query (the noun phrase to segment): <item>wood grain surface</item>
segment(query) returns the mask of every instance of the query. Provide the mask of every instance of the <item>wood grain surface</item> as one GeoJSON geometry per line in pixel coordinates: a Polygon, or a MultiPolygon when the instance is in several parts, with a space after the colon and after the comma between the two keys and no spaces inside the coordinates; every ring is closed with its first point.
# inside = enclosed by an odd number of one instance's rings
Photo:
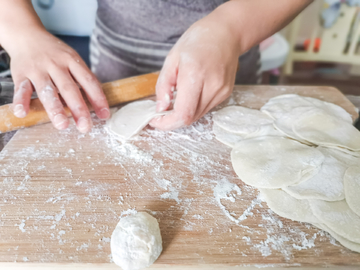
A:
{"type": "MultiPolygon", "coordinates": [[[[96,120],[94,115],[95,126],[92,132],[86,135],[79,134],[73,126],[67,130],[58,132],[49,123],[18,131],[0,154],[0,269],[13,269],[50,267],[54,269],[62,268],[119,269],[111,262],[110,237],[120,217],[134,210],[148,212],[158,219],[163,239],[163,252],[152,269],[172,268],[177,269],[211,269],[271,267],[349,267],[360,268],[360,254],[347,250],[326,233],[308,224],[296,222],[279,217],[269,209],[266,204],[257,197],[257,191],[241,182],[232,169],[230,158],[230,148],[217,141],[211,131],[212,122],[210,112],[206,117],[189,127],[170,132],[163,132],[147,128],[135,141],[121,142],[107,132],[103,122],[96,120]]],[[[327,87],[236,86],[232,97],[222,105],[235,104],[258,109],[271,97],[283,94],[292,93],[319,98],[339,105],[352,114],[354,121],[358,116],[353,105],[336,89],[327,87]]]]}

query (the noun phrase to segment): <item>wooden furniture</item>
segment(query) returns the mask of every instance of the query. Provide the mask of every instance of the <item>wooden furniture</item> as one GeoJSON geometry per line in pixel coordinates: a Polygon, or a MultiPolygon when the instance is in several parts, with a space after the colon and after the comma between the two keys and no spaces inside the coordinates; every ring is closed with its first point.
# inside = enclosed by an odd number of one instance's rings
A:
{"type": "Polygon", "coordinates": [[[320,19],[316,20],[317,22],[313,26],[310,38],[310,43],[306,51],[299,51],[295,48],[298,41],[298,35],[302,20],[302,14],[299,15],[292,23],[289,30],[290,32],[289,40],[290,46],[290,50],[284,69],[285,75],[291,75],[293,72],[293,63],[297,61],[335,62],[354,65],[360,65],[360,52],[359,54],[358,49],[360,38],[360,23],[356,18],[358,14],[358,7],[351,7],[345,4],[342,4],[339,18],[331,28],[325,29],[320,25],[320,19]],[[315,51],[315,46],[317,38],[321,38],[321,44],[319,50],[315,51]]]}
{"type": "MultiPolygon", "coordinates": [[[[230,159],[230,148],[217,141],[211,132],[212,124],[210,113],[204,118],[189,127],[169,132],[163,132],[147,128],[137,140],[126,143],[119,142],[104,129],[103,122],[95,120],[96,124],[92,132],[85,135],[78,133],[73,126],[65,131],[57,131],[49,124],[40,125],[18,131],[0,154],[0,269],[97,269],[121,269],[111,263],[110,236],[121,216],[134,209],[148,212],[158,219],[163,239],[163,253],[151,269],[222,269],[270,267],[278,268],[295,266],[304,268],[325,266],[330,267],[360,267],[360,254],[348,250],[337,243],[330,236],[310,225],[281,218],[268,209],[267,205],[259,199],[257,191],[241,182],[233,171],[230,159]]],[[[258,110],[270,97],[291,93],[314,97],[340,105],[352,115],[354,120],[358,117],[354,107],[337,89],[327,87],[261,86],[236,86],[233,94],[226,104],[237,104],[258,110]]]]}

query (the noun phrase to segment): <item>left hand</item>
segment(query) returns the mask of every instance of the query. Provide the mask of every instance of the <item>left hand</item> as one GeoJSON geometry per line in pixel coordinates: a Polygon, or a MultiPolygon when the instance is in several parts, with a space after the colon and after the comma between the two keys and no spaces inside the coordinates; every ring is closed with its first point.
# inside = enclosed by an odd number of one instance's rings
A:
{"type": "Polygon", "coordinates": [[[170,130],[178,128],[185,125],[189,125],[198,120],[214,107],[229,97],[233,89],[240,51],[238,43],[234,37],[231,27],[227,26],[223,19],[211,14],[192,25],[183,35],[168,54],[158,80],[156,88],[157,100],[157,111],[164,111],[168,109],[171,104],[174,89],[178,90],[173,111],[165,116],[152,120],[149,125],[162,130],[170,130]]]}

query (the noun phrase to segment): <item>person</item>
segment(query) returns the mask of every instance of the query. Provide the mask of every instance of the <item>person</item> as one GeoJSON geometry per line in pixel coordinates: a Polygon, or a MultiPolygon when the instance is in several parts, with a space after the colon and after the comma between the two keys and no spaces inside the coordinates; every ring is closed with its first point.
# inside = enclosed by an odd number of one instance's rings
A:
{"type": "Polygon", "coordinates": [[[257,44],[282,28],[307,6],[312,0],[167,0],[99,0],[96,24],[90,47],[91,54],[92,72],[74,50],[46,31],[34,10],[30,0],[0,0],[0,43],[11,56],[11,72],[15,85],[13,102],[14,114],[18,117],[25,117],[29,110],[29,105],[32,92],[36,91],[55,128],[66,129],[69,124],[59,94],[71,111],[78,130],[85,133],[91,130],[92,121],[79,87],[83,89],[97,116],[102,119],[110,118],[110,111],[99,81],[109,81],[153,71],[161,69],[156,87],[157,111],[168,110],[176,90],[176,98],[172,112],[149,123],[154,127],[163,130],[175,129],[198,120],[211,109],[229,97],[235,83],[256,83],[259,55],[257,44]]]}

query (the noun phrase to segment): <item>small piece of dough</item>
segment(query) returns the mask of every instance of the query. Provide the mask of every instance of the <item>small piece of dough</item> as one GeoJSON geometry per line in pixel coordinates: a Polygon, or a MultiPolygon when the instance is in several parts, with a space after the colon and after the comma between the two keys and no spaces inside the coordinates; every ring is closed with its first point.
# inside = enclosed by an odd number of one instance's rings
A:
{"type": "Polygon", "coordinates": [[[293,220],[302,222],[315,223],[321,222],[313,214],[309,204],[308,200],[301,200],[294,198],[282,190],[278,189],[260,189],[260,193],[268,205],[270,209],[280,216],[286,218],[293,220]]]}
{"type": "Polygon", "coordinates": [[[239,106],[230,106],[222,109],[214,113],[213,120],[217,125],[225,130],[233,133],[249,135],[250,134],[259,132],[260,126],[265,125],[270,125],[274,122],[269,116],[263,113],[258,110],[251,109],[239,106]]]}
{"type": "Polygon", "coordinates": [[[341,236],[324,224],[312,224],[319,228],[327,232],[340,243],[340,244],[349,249],[356,252],[360,252],[360,244],[353,242],[341,236]]]}
{"type": "Polygon", "coordinates": [[[337,150],[328,150],[324,148],[319,147],[318,149],[324,154],[325,158],[320,170],[317,174],[305,181],[299,184],[290,186],[284,188],[284,190],[292,196],[298,199],[320,199],[330,201],[339,201],[345,199],[343,179],[345,172],[347,169],[347,165],[337,158],[338,157],[346,155],[341,153],[333,154],[337,150]]]}
{"type": "Polygon", "coordinates": [[[123,139],[127,140],[141,131],[154,117],[163,115],[166,113],[156,113],[156,101],[148,100],[141,101],[133,102],[123,107],[115,113],[111,117],[107,124],[111,132],[115,133],[117,135],[123,139]]]}
{"type": "Polygon", "coordinates": [[[111,241],[111,251],[114,262],[124,270],[136,270],[148,267],[153,264],[162,252],[162,240],[158,223],[156,219],[150,215],[144,212],[137,212],[136,214],[124,217],[120,220],[112,234],[111,241]]]}
{"type": "Polygon", "coordinates": [[[348,204],[351,210],[355,212],[359,217],[360,215],[360,162],[357,167],[352,167],[348,168],[345,174],[344,180],[345,192],[346,201],[348,204]]]}
{"type": "Polygon", "coordinates": [[[269,115],[274,119],[278,119],[292,112],[294,109],[301,108],[307,109],[316,108],[321,110],[325,113],[336,117],[342,120],[351,124],[352,122],[352,118],[350,114],[345,110],[341,107],[335,104],[319,100],[319,99],[309,97],[305,97],[294,94],[287,94],[285,95],[281,95],[270,99],[261,109],[261,111],[269,115]]]}
{"type": "Polygon", "coordinates": [[[305,140],[317,145],[343,147],[355,151],[360,151],[360,132],[351,124],[330,115],[322,113],[315,113],[312,111],[303,115],[293,123],[293,130],[295,134],[305,140]]]}
{"type": "Polygon", "coordinates": [[[318,219],[336,233],[352,242],[360,244],[360,216],[356,215],[349,207],[345,200],[333,202],[329,202],[321,200],[309,200],[311,208],[314,214],[318,219]]]}
{"type": "Polygon", "coordinates": [[[273,137],[266,136],[257,138],[244,140],[238,143],[231,153],[232,164],[235,171],[241,180],[247,184],[259,188],[268,188],[273,189],[282,188],[287,186],[305,181],[314,175],[319,171],[324,160],[324,156],[320,151],[315,148],[307,146],[293,140],[281,137],[273,137]]]}

